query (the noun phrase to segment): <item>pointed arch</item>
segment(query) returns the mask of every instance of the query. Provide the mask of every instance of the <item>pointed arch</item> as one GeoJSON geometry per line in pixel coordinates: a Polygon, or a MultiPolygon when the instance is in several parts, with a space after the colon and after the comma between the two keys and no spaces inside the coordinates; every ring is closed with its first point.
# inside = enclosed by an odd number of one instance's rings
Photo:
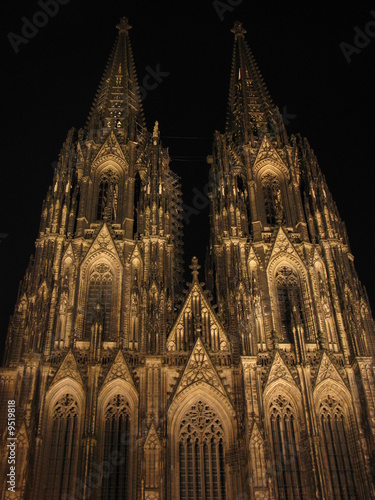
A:
{"type": "Polygon", "coordinates": [[[279,498],[312,498],[312,491],[308,474],[311,469],[311,462],[302,407],[302,397],[299,391],[287,381],[279,379],[272,384],[264,393],[264,407],[266,414],[266,427],[270,439],[273,464],[273,474],[279,498]]]}
{"type": "Polygon", "coordinates": [[[106,225],[104,225],[83,263],[80,270],[80,278],[78,302],[78,312],[76,323],[77,338],[89,341],[91,338],[94,321],[101,327],[97,329],[95,344],[99,342],[99,338],[103,341],[113,341],[117,339],[120,326],[120,316],[118,312],[120,306],[121,290],[122,268],[121,263],[106,225]],[[96,246],[96,241],[100,238],[104,239],[105,248],[100,248],[101,240],[96,246]]]}
{"type": "Polygon", "coordinates": [[[140,204],[141,200],[142,184],[140,173],[137,171],[135,175],[134,182],[134,191],[133,208],[134,212],[133,219],[134,217],[133,228],[133,237],[140,232],[141,226],[141,218],[140,220],[141,212],[141,208],[140,204]]]}
{"type": "Polygon", "coordinates": [[[320,323],[320,329],[323,334],[323,345],[333,351],[338,351],[337,333],[329,287],[328,282],[329,284],[326,268],[320,257],[317,257],[314,262],[314,270],[313,281],[315,304],[318,314],[318,320],[320,323]]]}
{"type": "Polygon", "coordinates": [[[353,412],[351,396],[344,384],[330,378],[326,378],[314,389],[314,399],[321,445],[321,455],[326,482],[333,497],[339,496],[344,499],[363,498],[363,494],[360,490],[360,485],[365,480],[361,476],[365,467],[363,461],[362,456],[358,447],[359,437],[356,426],[353,412]]]}
{"type": "Polygon", "coordinates": [[[40,471],[44,493],[43,498],[59,499],[66,495],[74,496],[79,472],[80,444],[82,436],[84,422],[85,398],[83,387],[75,380],[69,377],[60,380],[47,391],[42,429],[42,434],[44,443],[43,454],[43,460],[40,464],[40,471]]]}
{"type": "Polygon", "coordinates": [[[273,226],[277,224],[285,223],[289,224],[291,219],[290,214],[289,192],[287,184],[287,180],[289,176],[288,170],[282,162],[271,158],[266,158],[256,162],[255,173],[255,177],[258,188],[258,193],[259,212],[262,217],[264,226],[273,226]]]}
{"type": "Polygon", "coordinates": [[[228,466],[225,461],[225,455],[234,444],[236,433],[233,407],[226,398],[209,384],[201,383],[188,387],[174,399],[168,413],[168,420],[167,424],[170,455],[172,486],[171,484],[172,497],[180,500],[193,498],[198,500],[204,493],[206,498],[216,498],[222,500],[230,498],[228,493],[231,489],[231,479],[228,466]]]}
{"type": "Polygon", "coordinates": [[[112,380],[104,385],[99,392],[98,399],[96,429],[96,433],[98,437],[97,457],[98,463],[110,462],[114,460],[116,464],[111,475],[103,480],[101,488],[101,498],[105,500],[114,498],[114,494],[120,498],[135,498],[135,486],[132,480],[137,462],[138,409],[138,395],[133,385],[120,377],[112,380]]]}
{"type": "Polygon", "coordinates": [[[316,330],[313,312],[311,308],[311,299],[312,293],[309,285],[308,274],[304,265],[286,237],[280,238],[280,243],[277,237],[271,259],[268,265],[267,271],[273,316],[274,329],[280,342],[285,342],[294,343],[297,338],[306,342],[316,342],[316,330]]]}

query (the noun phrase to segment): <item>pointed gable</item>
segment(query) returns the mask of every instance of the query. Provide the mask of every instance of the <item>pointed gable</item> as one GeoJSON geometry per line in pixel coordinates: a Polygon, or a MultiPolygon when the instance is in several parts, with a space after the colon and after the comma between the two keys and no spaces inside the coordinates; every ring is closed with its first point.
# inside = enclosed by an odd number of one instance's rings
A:
{"type": "Polygon", "coordinates": [[[89,263],[96,258],[99,253],[103,254],[107,256],[112,262],[115,261],[118,266],[121,267],[121,262],[117,248],[110,232],[106,223],[104,223],[88,251],[82,264],[82,269],[85,271],[89,263]]]}
{"type": "Polygon", "coordinates": [[[316,386],[325,380],[328,379],[334,380],[340,384],[343,384],[344,382],[338,371],[332,363],[328,356],[326,352],[324,352],[321,360],[316,378],[315,385],[316,386]]]}
{"type": "Polygon", "coordinates": [[[269,266],[271,262],[280,257],[286,257],[292,261],[299,266],[305,266],[300,256],[294,247],[293,243],[290,240],[282,227],[280,227],[275,240],[273,246],[271,250],[266,257],[266,264],[269,266]]]}
{"type": "Polygon", "coordinates": [[[270,161],[268,160],[273,160],[273,163],[277,163],[280,169],[288,176],[288,171],[282,159],[266,135],[263,138],[263,139],[255,160],[254,165],[254,174],[263,166],[265,160],[270,161]]]}
{"type": "Polygon", "coordinates": [[[257,423],[255,421],[250,434],[250,446],[254,446],[262,444],[264,440],[259,429],[259,427],[257,423]]]}
{"type": "Polygon", "coordinates": [[[227,397],[227,393],[215,368],[200,338],[198,338],[189,359],[180,381],[176,390],[175,397],[190,385],[204,382],[210,385],[216,389],[223,395],[227,397]]]}
{"type": "Polygon", "coordinates": [[[161,446],[160,441],[155,428],[154,424],[152,423],[150,428],[144,445],[144,449],[147,450],[157,450],[161,449],[161,446]]]}
{"type": "Polygon", "coordinates": [[[116,379],[121,379],[132,384],[135,387],[133,379],[126,361],[120,349],[111,367],[105,378],[104,383],[103,381],[103,386],[116,379]]]}
{"type": "Polygon", "coordinates": [[[70,349],[63,361],[52,381],[51,386],[55,385],[57,383],[61,380],[68,378],[72,379],[83,385],[82,379],[75,359],[74,355],[70,349]]]}
{"type": "Polygon", "coordinates": [[[112,130],[97,154],[94,160],[93,164],[95,164],[99,161],[109,156],[114,156],[124,161],[125,161],[125,157],[120,145],[114,132],[112,130]]]}
{"type": "Polygon", "coordinates": [[[189,349],[190,341],[188,338],[189,332],[185,331],[186,327],[186,315],[190,317],[195,309],[194,302],[200,302],[200,312],[198,316],[191,319],[191,328],[197,328],[198,324],[199,331],[194,332],[196,338],[201,336],[206,346],[212,351],[229,351],[230,344],[222,326],[215,313],[200,284],[196,283],[191,287],[176,321],[169,335],[167,342],[167,349],[169,352],[178,351],[185,351],[189,349]],[[208,322],[208,331],[205,330],[206,326],[208,322]]]}
{"type": "Polygon", "coordinates": [[[64,263],[68,260],[66,259],[71,259],[72,263],[74,264],[76,260],[76,259],[73,247],[71,242],[70,242],[63,255],[62,259],[62,263],[64,263]]]}
{"type": "Polygon", "coordinates": [[[296,386],[294,379],[285,363],[282,358],[279,352],[277,351],[272,364],[269,374],[267,379],[266,386],[268,386],[277,379],[281,379],[296,386]]]}

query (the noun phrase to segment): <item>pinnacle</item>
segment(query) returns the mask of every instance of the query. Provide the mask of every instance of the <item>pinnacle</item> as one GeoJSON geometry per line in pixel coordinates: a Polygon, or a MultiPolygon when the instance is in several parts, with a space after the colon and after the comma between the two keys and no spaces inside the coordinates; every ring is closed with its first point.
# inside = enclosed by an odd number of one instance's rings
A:
{"type": "Polygon", "coordinates": [[[116,25],[116,27],[119,31],[121,33],[128,33],[128,32],[132,27],[129,23],[128,18],[124,17],[123,16],[120,20],[120,23],[116,25]]]}
{"type": "Polygon", "coordinates": [[[232,28],[231,32],[235,34],[235,38],[241,37],[244,38],[244,36],[247,32],[245,28],[244,30],[243,23],[239,21],[236,21],[233,28],[232,28]]]}
{"type": "Polygon", "coordinates": [[[192,264],[188,267],[192,270],[193,282],[194,283],[198,283],[199,270],[201,267],[198,263],[198,259],[195,255],[192,259],[192,264]]]}

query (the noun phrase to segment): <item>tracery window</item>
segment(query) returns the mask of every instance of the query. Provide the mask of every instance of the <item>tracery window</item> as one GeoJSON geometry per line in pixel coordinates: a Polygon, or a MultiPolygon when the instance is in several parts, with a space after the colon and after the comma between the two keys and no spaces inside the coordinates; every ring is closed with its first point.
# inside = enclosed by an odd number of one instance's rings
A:
{"type": "Polygon", "coordinates": [[[91,332],[91,328],[95,315],[97,304],[99,303],[103,312],[103,339],[108,339],[110,336],[110,319],[111,311],[112,289],[113,276],[110,267],[106,264],[102,263],[97,266],[90,275],[86,315],[85,338],[90,340],[91,332]]]}
{"type": "Polygon", "coordinates": [[[353,499],[358,498],[356,493],[352,466],[349,448],[347,430],[347,423],[341,406],[333,396],[328,395],[324,401],[320,404],[320,413],[323,443],[324,444],[329,470],[329,475],[334,496],[343,499],[353,499]]]}
{"type": "Polygon", "coordinates": [[[198,500],[202,498],[213,500],[226,500],[224,456],[224,432],[220,421],[216,414],[208,405],[199,400],[183,418],[179,431],[179,454],[180,476],[180,500],[198,500]]]}
{"type": "Polygon", "coordinates": [[[78,418],[79,414],[77,400],[70,394],[66,394],[54,405],[52,416],[52,427],[50,451],[48,470],[47,497],[51,499],[59,499],[66,495],[73,495],[74,491],[74,485],[76,481],[76,473],[77,465],[79,440],[78,431],[78,418]]]}
{"type": "Polygon", "coordinates": [[[270,413],[272,437],[277,484],[278,498],[287,500],[292,499],[303,499],[302,492],[300,462],[297,447],[297,443],[295,417],[291,404],[285,397],[279,394],[272,402],[270,406],[270,413]]]}
{"type": "Polygon", "coordinates": [[[137,172],[135,176],[134,193],[134,198],[133,202],[134,208],[134,214],[133,235],[134,235],[139,232],[140,228],[140,219],[139,221],[140,209],[141,190],[142,186],[141,179],[139,173],[137,172]]]}
{"type": "Polygon", "coordinates": [[[116,456],[116,465],[110,475],[103,475],[101,498],[103,500],[115,500],[128,498],[129,471],[130,441],[130,410],[129,405],[123,395],[117,394],[108,403],[105,410],[105,429],[104,450],[103,463],[109,463],[113,462],[113,457],[116,456]]]}
{"type": "Polygon", "coordinates": [[[99,190],[98,202],[97,209],[97,220],[103,220],[105,216],[110,220],[117,221],[118,217],[118,196],[119,192],[118,179],[118,175],[111,170],[106,170],[102,175],[100,179],[99,190]]]}
{"type": "Polygon", "coordinates": [[[302,302],[298,278],[295,272],[291,269],[284,266],[276,273],[276,283],[278,300],[280,317],[280,332],[281,340],[294,343],[293,327],[296,323],[296,321],[302,321],[302,302]]]}
{"type": "Polygon", "coordinates": [[[272,225],[277,223],[280,224],[284,221],[284,212],[282,200],[282,196],[279,181],[276,175],[269,172],[264,174],[262,178],[261,183],[263,191],[265,205],[266,219],[267,223],[272,225]]]}

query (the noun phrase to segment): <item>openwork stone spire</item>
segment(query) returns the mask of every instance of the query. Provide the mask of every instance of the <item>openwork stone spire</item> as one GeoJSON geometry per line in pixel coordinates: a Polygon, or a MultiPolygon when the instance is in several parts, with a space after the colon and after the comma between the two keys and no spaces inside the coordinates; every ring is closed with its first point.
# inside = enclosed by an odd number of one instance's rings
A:
{"type": "Polygon", "coordinates": [[[236,142],[240,143],[252,141],[253,142],[267,133],[274,134],[279,128],[278,124],[279,120],[278,112],[273,104],[254,57],[245,39],[246,31],[241,22],[237,21],[232,30],[235,36],[232,64],[226,130],[234,134],[236,142]]]}
{"type": "Polygon", "coordinates": [[[141,100],[142,100],[135,67],[133,54],[129,36],[129,31],[132,27],[129,23],[127,18],[123,17],[117,27],[118,31],[118,35],[101,81],[88,121],[88,129],[100,129],[107,128],[121,130],[127,135],[127,131],[132,137],[132,130],[145,126],[145,122],[141,100]]]}

